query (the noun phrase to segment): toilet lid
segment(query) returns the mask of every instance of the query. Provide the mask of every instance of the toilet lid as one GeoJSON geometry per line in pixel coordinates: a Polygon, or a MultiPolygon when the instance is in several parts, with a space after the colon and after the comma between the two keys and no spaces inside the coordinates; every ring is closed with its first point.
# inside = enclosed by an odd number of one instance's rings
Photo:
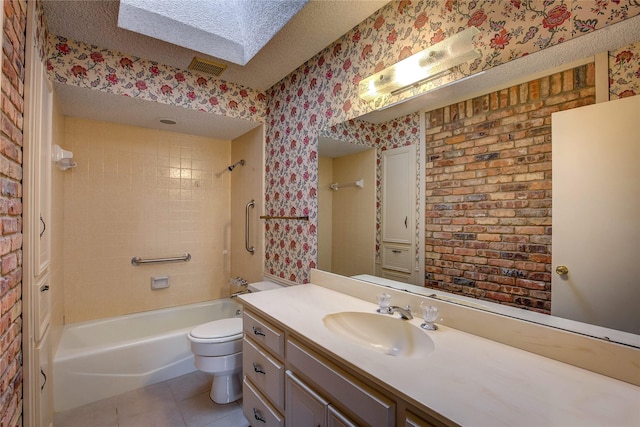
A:
{"type": "Polygon", "coordinates": [[[206,339],[225,338],[234,339],[242,337],[242,318],[238,317],[230,318],[220,319],[200,325],[193,329],[190,334],[192,337],[206,339]]]}

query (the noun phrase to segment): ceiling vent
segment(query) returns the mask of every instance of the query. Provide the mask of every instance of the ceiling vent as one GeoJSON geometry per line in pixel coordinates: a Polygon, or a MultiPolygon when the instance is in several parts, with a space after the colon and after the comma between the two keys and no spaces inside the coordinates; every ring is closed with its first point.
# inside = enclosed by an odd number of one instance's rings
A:
{"type": "Polygon", "coordinates": [[[227,67],[227,65],[211,61],[198,57],[194,57],[188,68],[190,70],[202,73],[206,73],[215,76],[220,76],[227,67]]]}

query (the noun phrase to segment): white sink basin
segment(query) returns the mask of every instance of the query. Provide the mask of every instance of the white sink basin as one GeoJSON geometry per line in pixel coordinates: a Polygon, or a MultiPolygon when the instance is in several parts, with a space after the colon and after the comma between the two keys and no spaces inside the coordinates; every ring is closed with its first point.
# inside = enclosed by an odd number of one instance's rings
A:
{"type": "Polygon", "coordinates": [[[434,350],[434,343],[425,331],[406,320],[384,314],[360,312],[339,312],[326,315],[323,319],[324,325],[332,332],[346,339],[367,349],[394,356],[417,357],[425,355],[434,350]]]}

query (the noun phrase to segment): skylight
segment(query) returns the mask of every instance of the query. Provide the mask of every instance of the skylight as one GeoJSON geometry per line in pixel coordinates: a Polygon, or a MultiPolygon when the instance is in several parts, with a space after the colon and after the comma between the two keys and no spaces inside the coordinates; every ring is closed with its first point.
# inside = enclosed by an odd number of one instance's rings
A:
{"type": "Polygon", "coordinates": [[[268,42],[309,0],[128,0],[120,0],[118,23],[119,27],[241,65],[246,65],[268,42]]]}

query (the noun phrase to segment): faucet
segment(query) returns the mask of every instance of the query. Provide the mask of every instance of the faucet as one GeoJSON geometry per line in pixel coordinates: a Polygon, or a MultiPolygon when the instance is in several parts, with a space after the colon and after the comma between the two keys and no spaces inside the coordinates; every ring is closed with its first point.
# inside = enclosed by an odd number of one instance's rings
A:
{"type": "Polygon", "coordinates": [[[400,314],[400,318],[405,320],[409,320],[413,319],[413,317],[410,310],[410,306],[408,305],[404,308],[397,306],[389,306],[387,309],[387,313],[393,315],[391,314],[397,313],[396,312],[400,314]]]}

